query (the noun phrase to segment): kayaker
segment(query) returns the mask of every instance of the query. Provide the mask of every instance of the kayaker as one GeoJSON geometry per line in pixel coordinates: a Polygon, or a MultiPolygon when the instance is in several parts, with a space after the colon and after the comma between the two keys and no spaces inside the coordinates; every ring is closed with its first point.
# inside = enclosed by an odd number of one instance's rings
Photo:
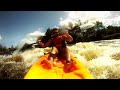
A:
{"type": "Polygon", "coordinates": [[[51,58],[50,60],[53,62],[55,61],[53,61],[57,54],[58,55],[62,55],[62,57],[64,57],[67,63],[67,65],[70,65],[70,54],[68,49],[66,45],[66,41],[71,42],[73,40],[72,36],[67,33],[69,32],[65,32],[65,33],[61,35],[60,32],[61,31],[57,28],[53,28],[52,30],[52,34],[50,39],[49,39],[47,43],[44,44],[44,42],[43,44],[41,40],[38,40],[38,44],[43,48],[45,48],[51,45],[52,43],[53,46],[50,54],[51,58]]]}

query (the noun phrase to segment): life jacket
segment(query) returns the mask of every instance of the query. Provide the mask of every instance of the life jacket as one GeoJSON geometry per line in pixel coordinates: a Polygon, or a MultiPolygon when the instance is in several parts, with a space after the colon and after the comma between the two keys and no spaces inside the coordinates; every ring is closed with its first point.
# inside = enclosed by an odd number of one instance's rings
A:
{"type": "Polygon", "coordinates": [[[60,49],[66,47],[65,40],[61,37],[63,36],[58,36],[52,39],[54,40],[52,41],[54,46],[58,49],[60,49]]]}

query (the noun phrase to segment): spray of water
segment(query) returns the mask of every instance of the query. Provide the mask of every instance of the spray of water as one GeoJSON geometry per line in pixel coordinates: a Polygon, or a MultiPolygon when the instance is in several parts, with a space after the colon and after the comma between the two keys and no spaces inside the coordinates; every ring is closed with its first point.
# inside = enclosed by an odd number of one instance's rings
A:
{"type": "MultiPolygon", "coordinates": [[[[76,44],[72,46],[68,46],[70,53],[72,54],[80,60],[80,62],[82,62],[94,77],[94,78],[99,79],[116,79],[120,78],[120,71],[119,73],[120,67],[120,51],[119,47],[115,47],[111,46],[109,41],[108,41],[104,41],[104,43],[106,42],[107,46],[106,44],[105,47],[103,43],[102,47],[101,45],[103,41],[98,42],[100,43],[96,42],[86,42],[88,43],[81,42],[76,44]]],[[[39,49],[41,48],[35,48],[37,49],[29,50],[28,50],[22,53],[21,54],[24,59],[24,62],[26,62],[26,66],[29,67],[34,64],[37,60],[39,60],[40,57],[44,55],[44,53],[49,51],[52,48],[39,49]]],[[[120,40],[118,39],[119,40],[114,40],[117,42],[120,40]]]]}
{"type": "MultiPolygon", "coordinates": [[[[86,67],[94,77],[94,78],[99,79],[104,78],[102,79],[107,79],[120,78],[120,48],[119,50],[120,40],[118,39],[116,40],[110,41],[106,41],[90,42],[84,43],[86,42],[81,42],[71,46],[68,46],[70,53],[72,54],[80,60],[86,67]]],[[[59,28],[63,30],[64,33],[66,29],[67,30],[70,29],[69,22],[71,22],[74,27],[75,23],[79,24],[78,22],[79,18],[81,20],[81,24],[80,27],[84,30],[94,26],[94,22],[99,19],[97,19],[92,17],[88,17],[90,16],[94,16],[95,15],[91,13],[91,15],[83,13],[79,14],[78,12],[76,16],[76,13],[73,12],[69,14],[67,19],[63,20],[62,18],[61,21],[59,23],[59,28]],[[84,17],[84,15],[87,19],[89,21],[85,23],[86,19],[82,17],[84,17]],[[78,17],[79,16],[81,17],[78,17]]],[[[48,52],[51,48],[33,48],[33,49],[22,52],[17,51],[12,54],[16,55],[18,54],[23,57],[23,60],[25,64],[25,67],[29,67],[30,68],[40,57],[44,55],[44,53],[48,52]]],[[[33,41],[34,41],[32,36],[34,36],[34,34],[32,33],[30,34],[28,34],[26,39],[23,40],[23,42],[28,43],[33,43],[33,41]]],[[[109,17],[109,13],[107,12],[106,11],[106,15],[102,15],[104,16],[108,15],[109,17]]],[[[23,44],[24,43],[18,45],[20,45],[21,48],[23,44]]],[[[3,59],[1,55],[0,58],[2,58],[3,59]]],[[[34,38],[35,40],[35,38],[37,35],[34,38]]]]}

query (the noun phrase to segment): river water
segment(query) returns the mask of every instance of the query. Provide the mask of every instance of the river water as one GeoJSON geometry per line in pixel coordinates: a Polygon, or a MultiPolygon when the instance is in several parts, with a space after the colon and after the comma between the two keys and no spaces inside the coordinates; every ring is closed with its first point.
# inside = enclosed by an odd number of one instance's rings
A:
{"type": "Polygon", "coordinates": [[[84,62],[84,64],[88,69],[94,77],[94,78],[99,79],[120,79],[120,39],[114,39],[112,40],[104,40],[92,42],[90,42],[84,43],[86,42],[77,43],[76,45],[69,47],[70,50],[72,54],[74,54],[83,64],[84,62]]]}
{"type": "MultiPolygon", "coordinates": [[[[111,40],[104,40],[92,42],[81,42],[74,45],[68,46],[70,53],[74,55],[76,57],[83,63],[93,76],[96,79],[120,79],[120,39],[115,39],[111,40]]],[[[0,78],[23,78],[26,72],[29,70],[30,66],[34,64],[40,57],[44,55],[44,53],[48,52],[51,48],[44,48],[46,49],[40,48],[35,48],[35,49],[24,51],[26,52],[18,53],[13,53],[13,55],[21,55],[22,58],[23,56],[23,61],[25,62],[18,62],[10,61],[6,59],[13,57],[14,56],[0,56],[0,63],[1,61],[0,68],[0,78]],[[2,74],[3,72],[6,73],[6,77],[5,74],[2,74]],[[16,73],[17,71],[17,75],[16,73]]]]}

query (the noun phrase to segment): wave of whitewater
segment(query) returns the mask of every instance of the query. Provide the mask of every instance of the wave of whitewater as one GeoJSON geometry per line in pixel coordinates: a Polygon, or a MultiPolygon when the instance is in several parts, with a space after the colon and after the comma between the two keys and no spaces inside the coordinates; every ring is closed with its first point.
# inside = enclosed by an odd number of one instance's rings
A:
{"type": "MultiPolygon", "coordinates": [[[[70,52],[82,62],[90,72],[96,80],[97,79],[120,79],[120,39],[115,39],[113,40],[104,40],[92,42],[81,42],[74,45],[68,46],[70,52]]],[[[52,48],[44,48],[46,49],[40,48],[35,48],[35,49],[24,51],[26,52],[20,53],[13,53],[13,55],[9,56],[0,56],[0,78],[7,78],[22,79],[27,72],[31,66],[32,65],[42,56],[50,50],[52,48]],[[18,55],[17,58],[18,58],[10,61],[9,58],[11,58],[14,56],[16,57],[16,55],[18,55]],[[18,59],[20,58],[22,59],[18,59]]]]}

